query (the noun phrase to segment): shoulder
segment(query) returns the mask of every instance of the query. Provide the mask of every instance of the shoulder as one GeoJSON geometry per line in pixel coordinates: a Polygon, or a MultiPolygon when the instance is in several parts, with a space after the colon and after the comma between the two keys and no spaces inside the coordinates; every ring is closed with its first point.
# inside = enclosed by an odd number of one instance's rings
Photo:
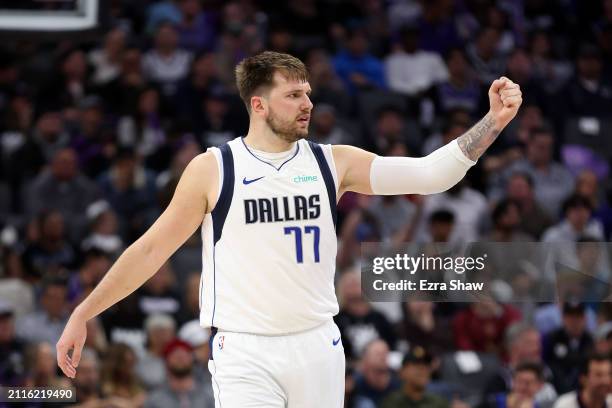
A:
{"type": "Polygon", "coordinates": [[[203,176],[212,174],[212,173],[216,172],[218,166],[217,159],[214,153],[210,149],[206,152],[198,155],[192,159],[185,170],[189,169],[191,173],[199,174],[203,176]]]}
{"type": "Polygon", "coordinates": [[[570,408],[577,407],[577,397],[576,392],[570,392],[560,396],[557,400],[554,405],[554,408],[570,408]]]}

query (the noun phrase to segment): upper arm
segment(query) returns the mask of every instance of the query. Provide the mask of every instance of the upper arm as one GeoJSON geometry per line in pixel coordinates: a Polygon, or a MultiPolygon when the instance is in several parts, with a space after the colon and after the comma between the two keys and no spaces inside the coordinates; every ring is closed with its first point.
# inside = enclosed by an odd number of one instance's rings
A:
{"type": "Polygon", "coordinates": [[[219,176],[216,159],[211,151],[199,155],[192,160],[185,169],[180,179],[170,203],[166,209],[154,223],[135,244],[141,246],[147,254],[159,258],[164,261],[170,257],[200,226],[206,213],[210,212],[214,206],[217,196],[219,176]]]}
{"type": "Polygon", "coordinates": [[[356,147],[347,145],[333,145],[332,152],[337,172],[339,188],[338,198],[346,191],[352,191],[364,194],[373,194],[370,182],[370,167],[376,155],[372,153],[356,147]]]}

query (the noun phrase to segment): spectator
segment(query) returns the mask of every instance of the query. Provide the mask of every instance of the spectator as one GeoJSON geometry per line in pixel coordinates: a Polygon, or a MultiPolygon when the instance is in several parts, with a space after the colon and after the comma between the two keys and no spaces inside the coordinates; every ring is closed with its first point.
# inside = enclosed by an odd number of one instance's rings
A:
{"type": "Polygon", "coordinates": [[[79,110],[77,116],[75,125],[71,135],[71,144],[79,158],[79,166],[88,177],[95,178],[108,166],[111,157],[114,151],[115,139],[114,130],[105,127],[102,100],[97,96],[92,95],[83,98],[78,106],[79,110]]]}
{"type": "Polygon", "coordinates": [[[591,218],[592,210],[590,201],[586,198],[575,193],[564,202],[563,209],[564,219],[558,224],[551,227],[544,233],[543,242],[576,242],[580,236],[589,236],[600,240],[604,240],[603,232],[603,228],[600,222],[591,218]]]}
{"type": "Polygon", "coordinates": [[[191,272],[186,278],[183,285],[184,293],[181,304],[182,308],[179,315],[179,322],[185,323],[199,318],[200,310],[199,306],[200,300],[200,288],[201,272],[191,272]]]}
{"type": "Polygon", "coordinates": [[[509,200],[503,200],[496,205],[492,213],[493,229],[489,235],[484,237],[487,241],[504,242],[528,242],[533,241],[534,238],[525,233],[520,229],[521,219],[520,207],[516,202],[509,200]]]}
{"type": "Polygon", "coordinates": [[[110,346],[104,359],[101,374],[101,386],[103,397],[118,405],[141,407],[146,399],[146,395],[139,383],[135,370],[136,356],[133,350],[127,345],[123,343],[115,343],[110,346]]]}
{"type": "Polygon", "coordinates": [[[502,393],[497,395],[494,402],[488,406],[497,408],[516,407],[531,407],[538,408],[542,405],[537,401],[536,396],[543,386],[543,378],[542,367],[537,363],[529,362],[525,362],[519,364],[514,370],[512,378],[512,389],[508,394],[502,393]]]}
{"type": "Polygon", "coordinates": [[[178,338],[186,342],[192,347],[194,356],[194,366],[193,373],[197,382],[207,389],[212,389],[212,381],[211,374],[208,368],[209,357],[211,352],[209,344],[210,340],[210,330],[203,328],[200,324],[199,319],[195,319],[184,324],[178,332],[178,338]]]}
{"type": "Polygon", "coordinates": [[[135,369],[143,385],[150,390],[160,385],[166,381],[166,373],[163,358],[163,352],[165,348],[175,336],[176,326],[175,322],[170,316],[163,314],[155,314],[150,316],[145,320],[144,325],[147,336],[147,348],[144,355],[140,358],[135,369]]]}
{"type": "Polygon", "coordinates": [[[37,280],[44,278],[47,273],[56,273],[62,268],[70,268],[74,266],[76,261],[76,254],[74,250],[67,240],[64,223],[64,219],[58,211],[49,211],[41,214],[37,220],[34,220],[34,227],[38,229],[39,235],[35,241],[28,244],[23,254],[23,260],[30,279],[37,280]]]}
{"type": "Polygon", "coordinates": [[[135,152],[127,147],[119,151],[111,168],[100,177],[99,181],[100,189],[111,205],[124,222],[121,228],[123,232],[122,236],[132,239],[141,235],[144,230],[151,224],[153,218],[157,213],[155,180],[153,174],[141,164],[135,152]]]}
{"type": "Polygon", "coordinates": [[[166,262],[160,268],[157,273],[150,278],[138,292],[139,302],[139,306],[144,317],[158,314],[164,314],[177,317],[180,307],[179,296],[175,289],[175,282],[176,278],[170,262],[166,262]]]}
{"type": "Polygon", "coordinates": [[[87,208],[98,196],[99,192],[95,185],[83,175],[79,173],[76,155],[74,149],[64,148],[57,151],[53,159],[49,170],[43,172],[28,185],[25,191],[25,197],[26,213],[30,216],[38,214],[43,210],[54,209],[61,212],[67,222],[68,231],[71,236],[77,238],[82,233],[86,223],[85,212],[87,208]],[[42,201],[40,197],[46,198],[42,201]]]}
{"type": "Polygon", "coordinates": [[[510,325],[521,318],[520,313],[513,306],[509,305],[501,304],[491,299],[487,299],[477,302],[471,303],[469,307],[456,314],[453,321],[453,331],[455,338],[455,343],[458,349],[463,350],[492,353],[502,357],[504,353],[502,340],[503,340],[505,332],[510,325]]]}
{"type": "Polygon", "coordinates": [[[397,325],[398,329],[398,338],[407,341],[411,348],[418,346],[431,350],[433,354],[438,355],[453,350],[454,343],[449,319],[436,313],[435,311],[437,303],[429,301],[419,301],[414,300],[403,303],[403,320],[397,325]]]}
{"type": "Polygon", "coordinates": [[[423,211],[423,215],[420,226],[417,230],[417,240],[424,242],[431,242],[431,237],[425,228],[425,223],[435,211],[443,209],[451,211],[454,216],[454,223],[449,243],[453,245],[458,244],[475,241],[479,238],[482,225],[482,214],[486,212],[487,204],[485,197],[479,192],[469,187],[464,180],[446,191],[435,195],[428,195],[424,197],[423,211]]]}
{"type": "Polygon", "coordinates": [[[125,47],[126,33],[120,28],[114,28],[106,34],[103,47],[90,52],[88,57],[89,61],[94,67],[94,71],[92,81],[96,86],[104,85],[115,79],[119,76],[125,47]]]}
{"type": "Polygon", "coordinates": [[[50,344],[56,344],[68,319],[67,285],[65,280],[61,278],[46,278],[42,286],[40,297],[40,304],[38,309],[18,319],[16,323],[16,331],[18,337],[30,343],[39,343],[46,342],[50,344]]]}
{"type": "Polygon", "coordinates": [[[201,149],[200,144],[196,142],[193,138],[187,138],[172,158],[170,168],[166,171],[158,175],[156,182],[159,193],[159,205],[161,209],[165,209],[171,200],[181,175],[188,164],[194,157],[201,153],[201,149]]]}
{"type": "Polygon", "coordinates": [[[366,90],[386,87],[383,63],[376,57],[368,53],[368,39],[365,33],[361,30],[355,29],[350,32],[347,40],[346,49],[341,51],[334,57],[333,62],[335,70],[343,82],[346,88],[351,94],[355,94],[358,90],[366,90]]]}
{"type": "Polygon", "coordinates": [[[580,369],[580,363],[593,344],[593,340],[590,334],[586,330],[586,326],[585,305],[582,303],[566,302],[563,307],[563,320],[562,327],[547,335],[544,341],[544,358],[551,370],[553,375],[553,384],[555,388],[560,394],[569,392],[577,387],[579,383],[580,369]]]}
{"type": "Polygon", "coordinates": [[[460,41],[457,25],[455,19],[458,12],[455,8],[455,3],[447,1],[430,2],[422,3],[422,14],[419,16],[417,24],[419,24],[421,34],[420,46],[425,50],[437,53],[443,55],[451,48],[458,46],[460,41]]]}
{"type": "Polygon", "coordinates": [[[216,64],[216,58],[215,54],[211,52],[207,52],[198,55],[194,60],[191,66],[190,75],[179,84],[175,100],[177,107],[177,115],[187,117],[189,121],[194,123],[201,111],[200,107],[202,102],[212,90],[222,86],[218,79],[218,68],[216,64]]]}
{"type": "Polygon", "coordinates": [[[379,312],[375,311],[364,297],[361,291],[360,277],[358,273],[353,271],[347,271],[342,275],[338,284],[338,294],[340,305],[340,311],[334,319],[341,332],[346,355],[350,359],[359,358],[364,352],[366,346],[374,340],[381,339],[385,341],[390,348],[395,346],[395,338],[392,327],[386,317],[379,312]]]}
{"type": "Polygon", "coordinates": [[[310,137],[311,140],[317,143],[326,144],[351,144],[356,139],[356,135],[350,135],[338,122],[336,109],[331,105],[321,103],[317,105],[312,114],[312,133],[310,137]]]}
{"type": "Polygon", "coordinates": [[[435,134],[427,138],[424,143],[423,154],[429,154],[459,137],[469,129],[469,124],[462,119],[449,117],[442,127],[442,134],[435,134]]]}
{"type": "Polygon", "coordinates": [[[428,234],[431,239],[429,242],[436,243],[442,243],[449,242],[455,226],[455,217],[453,212],[443,209],[432,212],[428,221],[428,234]]]}
{"type": "Polygon", "coordinates": [[[343,82],[335,71],[329,56],[325,50],[321,49],[312,49],[308,55],[307,60],[310,75],[309,82],[312,88],[311,99],[317,108],[322,104],[328,104],[333,106],[343,115],[349,114],[351,102],[350,97],[345,90],[343,82]]]}
{"type": "Polygon", "coordinates": [[[180,0],[179,5],[182,16],[182,20],[177,26],[180,47],[193,52],[208,51],[213,49],[217,38],[217,14],[213,11],[203,11],[200,0],[180,0]]]}
{"type": "Polygon", "coordinates": [[[97,249],[91,249],[83,254],[83,261],[78,271],[70,276],[68,285],[69,289],[68,297],[71,304],[77,304],[88,295],[99,282],[111,266],[111,260],[107,254],[97,249]]]}
{"type": "Polygon", "coordinates": [[[168,376],[167,383],[156,389],[151,392],[145,404],[145,408],[163,408],[173,406],[187,406],[207,408],[212,408],[215,406],[211,387],[206,387],[198,383],[194,375],[194,356],[192,348],[189,344],[179,339],[175,339],[168,344],[164,350],[164,357],[168,376]]]}
{"type": "Polygon", "coordinates": [[[572,74],[573,68],[571,64],[555,55],[555,51],[550,34],[542,30],[536,30],[531,36],[529,50],[530,54],[530,58],[533,63],[534,78],[542,86],[544,90],[550,94],[557,92],[563,87],[570,78],[572,74]]]}
{"type": "Polygon", "coordinates": [[[118,135],[120,145],[134,150],[142,157],[148,157],[155,153],[166,141],[166,137],[160,112],[160,96],[158,90],[154,87],[146,87],[139,93],[137,112],[132,116],[125,116],[121,118],[118,127],[119,134],[118,135]]]}
{"type": "Polygon", "coordinates": [[[231,115],[231,97],[224,89],[217,87],[210,91],[204,100],[198,103],[201,107],[194,125],[197,134],[202,146],[219,146],[235,138],[244,133],[237,122],[231,115]]]}
{"type": "Polygon", "coordinates": [[[424,93],[432,87],[439,83],[447,80],[449,75],[443,62],[439,55],[434,52],[426,51],[419,49],[419,33],[417,28],[406,26],[399,33],[400,41],[399,48],[385,59],[385,70],[386,80],[391,90],[414,97],[424,93]]]}
{"type": "Polygon", "coordinates": [[[99,93],[107,103],[106,107],[109,112],[120,115],[133,114],[137,111],[138,105],[138,100],[142,89],[146,87],[146,81],[143,73],[142,62],[142,53],[139,48],[132,47],[128,47],[123,54],[119,76],[102,87],[100,89],[99,93]]]}
{"type": "Polygon", "coordinates": [[[160,23],[156,30],[154,48],[146,53],[143,60],[143,68],[145,76],[150,80],[161,86],[162,94],[166,97],[171,97],[175,94],[179,81],[186,77],[188,73],[192,58],[190,53],[178,47],[178,35],[176,29],[169,23],[160,23]]]}
{"type": "Polygon", "coordinates": [[[499,52],[500,31],[492,27],[484,27],[478,34],[474,43],[468,45],[467,50],[468,57],[475,71],[483,86],[487,85],[502,75],[506,69],[506,62],[503,56],[499,52]]]}
{"type": "Polygon", "coordinates": [[[581,385],[578,390],[568,392],[560,397],[555,403],[554,408],[580,408],[578,407],[592,408],[610,405],[610,388],[612,384],[611,377],[611,363],[608,355],[592,354],[586,357],[580,366],[580,381],[581,385]]]}
{"type": "MultiPolygon", "coordinates": [[[[490,381],[486,388],[485,395],[488,401],[497,403],[500,395],[505,396],[509,393],[516,391],[513,387],[516,382],[516,375],[522,366],[526,371],[530,371],[538,378],[536,394],[531,396],[538,405],[549,406],[557,399],[557,394],[553,386],[547,381],[553,377],[550,369],[544,365],[542,357],[542,337],[535,326],[522,322],[517,322],[509,326],[505,334],[504,344],[507,352],[507,363],[500,367],[499,371],[490,381]]],[[[528,383],[535,386],[536,382],[534,378],[526,375],[522,384],[528,383]]]]}
{"type": "Polygon", "coordinates": [[[415,205],[402,196],[381,196],[379,197],[373,197],[369,204],[369,211],[377,220],[377,224],[380,226],[381,240],[386,241],[403,242],[403,233],[407,227],[415,222],[414,217],[417,211],[415,205]]]}
{"type": "Polygon", "coordinates": [[[558,100],[563,100],[563,104],[556,104],[560,108],[556,112],[558,120],[563,120],[569,117],[582,116],[605,118],[609,118],[612,111],[612,85],[609,78],[603,77],[603,63],[601,59],[601,52],[596,46],[589,44],[583,44],[579,50],[578,57],[576,62],[577,70],[575,77],[568,82],[558,100]]]}
{"type": "Polygon", "coordinates": [[[365,347],[355,378],[355,395],[360,397],[365,400],[370,400],[376,407],[389,395],[400,387],[400,382],[388,364],[389,347],[383,340],[374,340],[365,347]]]}
{"type": "Polygon", "coordinates": [[[535,199],[534,184],[532,177],[526,173],[516,172],[511,175],[506,187],[507,198],[518,204],[520,213],[520,220],[519,229],[536,238],[539,239],[546,229],[552,225],[552,218],[538,203],[535,199]]]}
{"type": "Polygon", "coordinates": [[[26,183],[36,176],[46,164],[52,162],[58,151],[68,146],[70,138],[68,132],[65,130],[61,115],[59,111],[43,111],[35,119],[34,127],[28,130],[27,138],[9,157],[9,166],[11,171],[9,176],[14,188],[15,192],[20,192],[19,187],[26,183]]]}
{"type": "Polygon", "coordinates": [[[56,369],[56,362],[54,349],[50,343],[44,341],[40,342],[34,341],[30,346],[27,352],[27,376],[23,387],[32,388],[50,388],[65,389],[70,386],[70,382],[67,378],[58,376],[56,369]]]}
{"type": "Polygon", "coordinates": [[[12,305],[0,299],[0,384],[7,386],[22,386],[24,381],[25,373],[25,346],[24,342],[18,339],[15,334],[14,310],[12,305]]]}
{"type": "Polygon", "coordinates": [[[420,150],[421,140],[421,132],[415,122],[406,122],[404,112],[399,108],[393,105],[385,105],[380,108],[377,113],[370,142],[377,153],[383,154],[387,152],[397,143],[401,143],[405,144],[409,151],[415,154],[420,150]]]}
{"type": "Polygon", "coordinates": [[[85,347],[82,351],[81,358],[79,364],[79,374],[73,379],[73,383],[76,400],[79,404],[78,407],[83,408],[102,403],[100,385],[100,365],[98,357],[92,349],[85,347]]]}
{"type": "Polygon", "coordinates": [[[612,233],[612,210],[602,191],[600,181],[594,171],[589,169],[583,169],[578,175],[576,179],[576,193],[586,198],[590,201],[593,212],[593,217],[599,221],[604,228],[604,237],[610,237],[612,233]]]}
{"type": "Polygon", "coordinates": [[[501,195],[501,187],[511,174],[518,172],[523,172],[529,174],[533,180],[536,199],[541,206],[548,212],[551,217],[556,217],[559,212],[560,203],[571,194],[574,188],[574,178],[563,165],[553,160],[553,150],[554,138],[551,130],[547,128],[537,128],[532,131],[527,144],[526,157],[515,162],[498,176],[494,178],[494,183],[490,191],[490,196],[495,198],[501,195]]]}
{"type": "Polygon", "coordinates": [[[456,48],[449,51],[445,59],[448,76],[446,79],[437,84],[435,93],[438,110],[444,113],[448,113],[456,109],[464,109],[472,115],[475,115],[480,106],[481,92],[480,85],[472,71],[464,51],[456,48]]]}
{"type": "Polygon", "coordinates": [[[448,402],[439,396],[429,393],[426,390],[431,380],[433,357],[421,346],[415,346],[410,348],[403,360],[400,375],[402,382],[402,386],[401,390],[396,391],[383,400],[380,408],[410,408],[414,407],[445,408],[450,406],[448,402]]]}
{"type": "Polygon", "coordinates": [[[73,48],[64,51],[59,59],[59,70],[43,85],[37,98],[37,109],[43,110],[56,109],[71,109],[77,106],[83,97],[90,94],[91,88],[87,76],[87,62],[86,57],[83,51],[77,48],[73,48]]]}
{"type": "Polygon", "coordinates": [[[83,240],[81,246],[81,251],[86,252],[93,249],[103,252],[113,259],[119,256],[124,247],[123,241],[119,234],[118,218],[116,214],[111,208],[108,202],[100,200],[91,204],[87,209],[86,215],[90,223],[90,229],[89,233],[83,240]]]}

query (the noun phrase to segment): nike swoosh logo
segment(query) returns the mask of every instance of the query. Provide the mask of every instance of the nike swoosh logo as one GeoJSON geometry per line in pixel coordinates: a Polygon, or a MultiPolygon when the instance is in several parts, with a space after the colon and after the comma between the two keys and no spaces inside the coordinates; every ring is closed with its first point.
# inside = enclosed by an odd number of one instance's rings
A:
{"type": "Polygon", "coordinates": [[[333,346],[335,346],[340,342],[341,338],[339,337],[338,339],[334,339],[332,340],[333,344],[333,346]]]}
{"type": "Polygon", "coordinates": [[[266,176],[261,176],[261,177],[249,180],[247,180],[245,176],[243,179],[243,184],[246,185],[250,184],[261,179],[265,177],[266,176]]]}

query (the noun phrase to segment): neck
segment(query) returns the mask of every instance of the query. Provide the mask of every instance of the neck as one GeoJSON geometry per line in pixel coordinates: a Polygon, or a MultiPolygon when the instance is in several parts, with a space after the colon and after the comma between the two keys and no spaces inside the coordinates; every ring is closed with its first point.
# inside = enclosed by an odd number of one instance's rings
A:
{"type": "Polygon", "coordinates": [[[192,390],[194,387],[194,380],[192,376],[188,376],[184,378],[177,378],[170,375],[169,382],[170,388],[176,392],[186,392],[192,390]]]}
{"type": "Polygon", "coordinates": [[[258,126],[252,122],[250,125],[248,135],[243,139],[246,145],[254,149],[266,152],[275,153],[287,151],[291,149],[294,144],[285,140],[276,134],[267,126],[258,126]]]}
{"type": "Polygon", "coordinates": [[[409,383],[407,383],[404,387],[404,392],[411,400],[415,401],[419,401],[423,398],[424,394],[424,389],[419,387],[418,388],[413,386],[409,383]]]}

